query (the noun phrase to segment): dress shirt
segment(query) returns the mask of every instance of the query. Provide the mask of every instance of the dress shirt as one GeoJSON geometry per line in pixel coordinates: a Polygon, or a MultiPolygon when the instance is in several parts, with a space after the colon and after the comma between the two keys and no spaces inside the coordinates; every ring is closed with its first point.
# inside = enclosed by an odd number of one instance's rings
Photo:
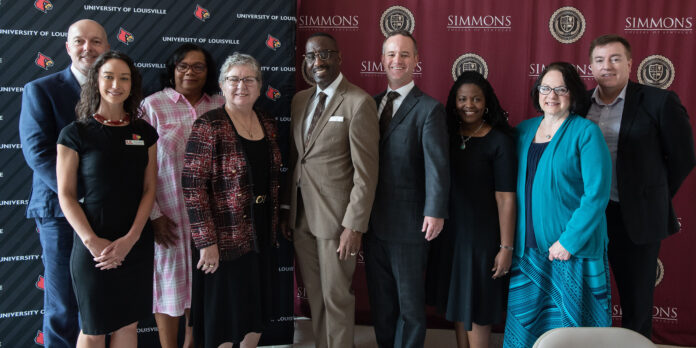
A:
{"type": "Polygon", "coordinates": [[[379,106],[377,115],[380,116],[386,104],[387,100],[387,95],[392,91],[399,93],[399,97],[395,98],[393,101],[392,117],[395,115],[398,109],[405,98],[408,95],[415,85],[415,83],[412,79],[409,83],[393,91],[390,87],[387,87],[387,91],[381,101],[379,106]]]}
{"type": "Polygon", "coordinates": [[[616,162],[620,128],[625,101],[626,90],[627,84],[622,90],[615,100],[608,104],[604,103],[599,96],[599,87],[596,87],[591,97],[591,105],[587,115],[588,119],[598,124],[602,132],[610,152],[612,163],[612,182],[611,186],[610,199],[617,202],[619,201],[619,196],[617,183],[616,166],[616,162]]]}
{"type": "Polygon", "coordinates": [[[74,67],[74,65],[71,65],[70,68],[71,71],[81,87],[83,85],[87,82],[87,76],[74,67]]]}
{"type": "Polygon", "coordinates": [[[322,90],[317,84],[316,91],[308,108],[307,109],[307,114],[305,115],[303,127],[303,139],[306,138],[314,111],[319,100],[318,95],[322,92],[327,95],[325,102],[325,107],[327,107],[335,93],[338,86],[343,78],[342,73],[339,73],[338,77],[325,89],[322,90]]]}

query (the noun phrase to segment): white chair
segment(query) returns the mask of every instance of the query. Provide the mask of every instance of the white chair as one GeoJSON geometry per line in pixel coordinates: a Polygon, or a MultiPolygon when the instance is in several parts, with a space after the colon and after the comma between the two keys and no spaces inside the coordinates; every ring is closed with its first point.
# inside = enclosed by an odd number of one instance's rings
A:
{"type": "Polygon", "coordinates": [[[566,328],[558,328],[550,330],[540,336],[532,348],[634,348],[657,348],[649,339],[634,331],[622,328],[614,327],[568,327],[566,328]]]}

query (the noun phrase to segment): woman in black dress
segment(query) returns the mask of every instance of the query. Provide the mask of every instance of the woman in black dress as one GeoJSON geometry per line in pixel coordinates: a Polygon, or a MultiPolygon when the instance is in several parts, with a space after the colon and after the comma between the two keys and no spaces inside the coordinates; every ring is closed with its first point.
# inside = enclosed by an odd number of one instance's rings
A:
{"type": "Polygon", "coordinates": [[[76,347],[104,347],[106,334],[111,333],[110,347],[137,347],[137,321],[150,316],[152,304],[153,237],[148,220],[155,194],[156,172],[156,131],[139,117],[138,107],[142,98],[140,75],[131,60],[124,54],[112,51],[102,54],[88,73],[88,80],[82,88],[81,99],[76,108],[77,120],[64,128],[59,136],[57,150],[57,174],[59,202],[62,210],[79,238],[74,239],[70,267],[82,325],[76,347]]]}
{"type": "Polygon", "coordinates": [[[234,343],[244,347],[256,347],[262,332],[270,322],[272,311],[272,274],[276,268],[274,260],[278,217],[278,186],[281,161],[280,152],[276,142],[277,129],[275,119],[255,109],[254,105],[261,92],[261,77],[260,64],[250,55],[235,53],[226,60],[221,69],[219,83],[225,99],[224,106],[205,113],[195,121],[187,144],[182,175],[184,199],[191,225],[191,234],[196,248],[192,249],[194,269],[192,283],[191,323],[196,344],[207,348],[230,347],[234,343]]]}
{"type": "Polygon", "coordinates": [[[444,234],[433,247],[431,262],[439,265],[438,280],[440,296],[429,296],[448,320],[455,322],[458,347],[487,347],[492,324],[502,322],[505,305],[505,292],[508,280],[506,276],[511,264],[516,208],[515,199],[516,171],[516,155],[511,128],[507,122],[507,114],[501,107],[490,83],[480,73],[469,71],[462,73],[451,88],[446,107],[450,137],[451,174],[450,219],[446,222],[444,234]]]}

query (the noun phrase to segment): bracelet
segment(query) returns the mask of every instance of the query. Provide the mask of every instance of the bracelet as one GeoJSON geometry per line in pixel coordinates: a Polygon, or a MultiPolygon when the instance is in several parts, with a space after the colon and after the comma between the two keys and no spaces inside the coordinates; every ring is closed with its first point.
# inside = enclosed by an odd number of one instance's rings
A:
{"type": "Polygon", "coordinates": [[[511,246],[503,245],[501,243],[500,248],[507,250],[512,251],[515,249],[511,246]]]}

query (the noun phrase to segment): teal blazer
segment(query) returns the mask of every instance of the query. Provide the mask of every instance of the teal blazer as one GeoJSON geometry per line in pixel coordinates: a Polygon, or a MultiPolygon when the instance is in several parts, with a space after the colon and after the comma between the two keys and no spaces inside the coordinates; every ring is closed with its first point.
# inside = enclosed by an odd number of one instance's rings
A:
{"type": "MultiPolygon", "coordinates": [[[[537,168],[532,189],[532,217],[535,236],[540,251],[547,251],[550,246],[557,241],[574,257],[587,258],[602,258],[608,241],[605,211],[609,199],[611,182],[612,165],[609,151],[600,128],[592,122],[575,114],[571,114],[562,124],[543,153],[537,168]]],[[[518,209],[517,230],[515,241],[515,254],[522,257],[525,247],[525,185],[528,151],[543,117],[539,116],[522,122],[517,126],[518,134],[517,144],[518,158],[517,205],[518,209]]]]}

